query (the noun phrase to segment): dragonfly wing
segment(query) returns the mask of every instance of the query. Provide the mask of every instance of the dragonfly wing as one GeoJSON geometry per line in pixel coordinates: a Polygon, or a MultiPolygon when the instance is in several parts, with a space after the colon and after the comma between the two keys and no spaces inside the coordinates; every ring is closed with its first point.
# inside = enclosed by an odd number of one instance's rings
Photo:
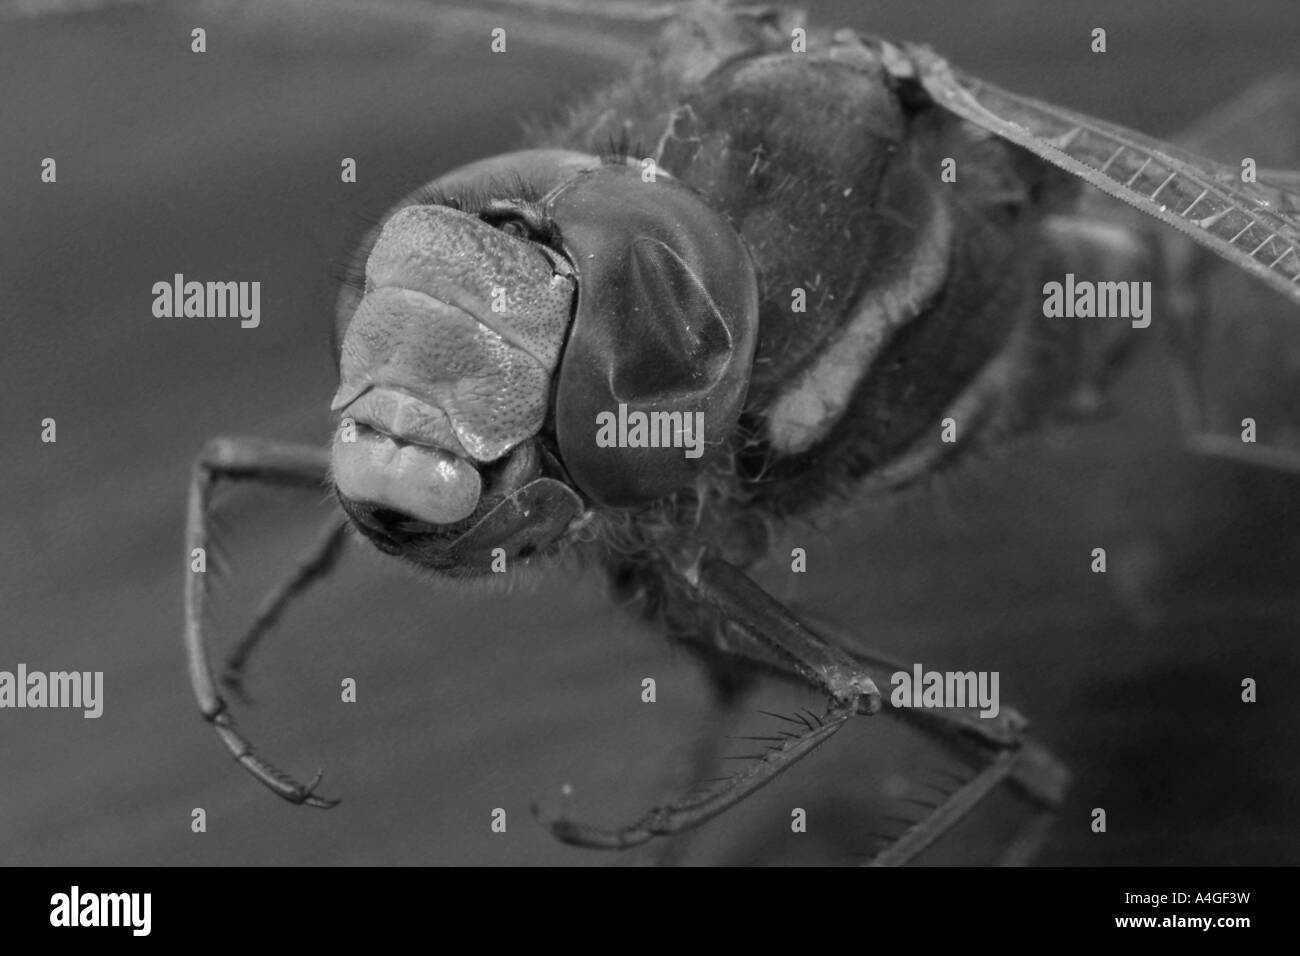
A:
{"type": "Polygon", "coordinates": [[[1188,267],[1182,280],[1194,305],[1190,312],[1175,315],[1167,327],[1183,430],[1191,450],[1300,474],[1300,334],[1293,305],[1263,293],[1244,273],[1195,256],[1181,260],[1188,267]]]}
{"type": "Polygon", "coordinates": [[[884,60],[898,81],[917,81],[935,103],[972,123],[1019,146],[1187,236],[1265,282],[1300,306],[1300,194],[1276,185],[1243,181],[1241,168],[1216,163],[1161,140],[1057,106],[1009,92],[959,72],[928,48],[910,45],[898,50],[885,44],[884,60]]]}
{"type": "MultiPolygon", "coordinates": [[[[1181,311],[1171,329],[1179,398],[1186,429],[1193,449],[1300,473],[1300,331],[1289,303],[1260,291],[1243,273],[1187,245],[1167,244],[1174,279],[1187,287],[1189,308],[1181,311]],[[1254,418],[1258,431],[1256,443],[1242,442],[1243,418],[1254,418]]],[[[1261,81],[1175,138],[1179,144],[1214,159],[1231,160],[1245,151],[1260,164],[1259,179],[1284,188],[1300,189],[1300,171],[1265,168],[1300,162],[1300,76],[1285,76],[1261,81]]]]}
{"type": "Polygon", "coordinates": [[[958,72],[927,48],[909,47],[891,59],[894,75],[919,82],[931,99],[966,120],[1020,146],[1177,231],[1160,233],[1169,270],[1171,315],[1161,326],[1172,351],[1184,431],[1192,450],[1300,473],[1300,328],[1295,310],[1300,298],[1300,172],[1255,170],[1256,182],[1243,181],[1242,144],[1257,144],[1262,164],[1293,165],[1300,154],[1300,80],[1280,79],[1260,85],[1192,129],[1174,145],[1070,110],[1008,92],[958,72]],[[1259,278],[1282,296],[1270,295],[1248,277],[1259,278]],[[1230,164],[1205,158],[1202,153],[1224,157],[1230,164]]]}
{"type": "MultiPolygon", "coordinates": [[[[1242,146],[1250,145],[1250,154],[1263,166],[1291,167],[1300,157],[1300,75],[1283,74],[1259,81],[1172,138],[1177,144],[1187,150],[1220,162],[1236,162],[1242,157],[1242,146]]],[[[1273,174],[1261,174],[1261,180],[1286,187],[1287,183],[1276,180],[1273,174]]],[[[1300,181],[1300,173],[1291,170],[1282,174],[1300,181]]]]}

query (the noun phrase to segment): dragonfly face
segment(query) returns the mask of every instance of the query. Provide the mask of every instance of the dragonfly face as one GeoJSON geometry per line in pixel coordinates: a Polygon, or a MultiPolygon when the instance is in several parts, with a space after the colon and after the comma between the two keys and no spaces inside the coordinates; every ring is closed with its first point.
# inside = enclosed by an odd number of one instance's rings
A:
{"type": "Polygon", "coordinates": [[[382,550],[435,566],[468,546],[490,550],[517,537],[517,520],[546,499],[557,521],[544,523],[548,534],[562,529],[570,516],[557,502],[577,504],[544,475],[535,439],[545,417],[551,377],[567,330],[575,282],[563,259],[545,247],[446,206],[409,206],[390,217],[366,260],[367,293],[349,318],[341,341],[340,386],[332,405],[344,416],[332,448],[332,466],[340,501],[353,522],[382,550]]]}
{"type": "Polygon", "coordinates": [[[437,180],[388,218],[366,257],[364,296],[346,296],[340,310],[340,385],[332,406],[342,417],[330,454],[337,494],[350,519],[380,549],[433,569],[463,574],[487,571],[497,550],[526,559],[557,544],[582,521],[590,505],[633,508],[690,484],[710,460],[702,445],[723,449],[745,397],[757,328],[757,285],[745,246],[723,218],[671,178],[646,183],[637,168],[577,153],[528,151],[477,163],[437,180]],[[689,456],[672,440],[623,447],[596,441],[603,417],[636,416],[670,425],[689,422],[697,453],[689,456]]]}

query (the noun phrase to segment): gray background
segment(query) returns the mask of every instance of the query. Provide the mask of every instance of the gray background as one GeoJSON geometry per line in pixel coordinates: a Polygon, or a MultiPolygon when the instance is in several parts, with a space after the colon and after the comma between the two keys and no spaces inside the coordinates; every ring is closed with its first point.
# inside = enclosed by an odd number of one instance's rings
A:
{"type": "MultiPolygon", "coordinates": [[[[141,864],[629,862],[557,845],[528,818],[529,801],[555,802],[571,783],[574,811],[615,823],[645,807],[670,785],[703,707],[703,685],[652,633],[606,608],[593,582],[556,569],[524,588],[427,581],[355,548],[338,576],[295,610],[253,671],[259,707],[238,710],[263,751],[300,777],[327,768],[325,790],[346,801],[330,813],[289,807],[256,785],[229,758],[196,714],[180,649],[183,507],[191,457],[209,436],[238,433],[319,442],[334,384],[328,333],[335,287],[329,267],[392,201],[441,170],[517,143],[523,120],[553,114],[617,67],[584,54],[591,42],[571,26],[553,27],[540,44],[511,15],[444,19],[432,30],[413,18],[365,17],[331,8],[308,23],[297,5],[146,6],[0,24],[0,288],[4,310],[0,668],[104,670],[104,717],[85,721],[76,711],[0,711],[0,863],[141,864]],[[186,277],[262,281],[262,327],[240,330],[237,320],[157,320],[150,314],[153,282],[186,277]],[[510,53],[487,54],[485,26],[510,28],[510,53]],[[338,183],[339,158],[356,156],[360,182],[338,183]],[[206,26],[210,52],[189,53],[189,29],[206,26]],[[640,678],[654,676],[660,704],[639,703],[640,678]],[[38,182],[39,160],[55,156],[57,187],[38,182]],[[58,419],[58,444],[39,443],[39,420],[58,419]],[[359,702],[339,703],[339,680],[354,677],[359,702]],[[506,835],[487,827],[493,807],[510,815],[506,835]],[[556,29],[576,35],[577,51],[557,52],[556,29]],[[191,834],[190,810],[203,806],[207,834],[191,834]]],[[[1042,863],[1296,863],[1296,480],[1193,459],[1178,451],[1169,386],[1151,359],[1129,377],[1117,418],[1052,434],[939,484],[930,494],[844,522],[832,534],[795,530],[788,539],[811,554],[808,575],[769,569],[763,580],[779,595],[836,621],[864,643],[930,667],[999,669],[1003,694],[1070,765],[1077,778],[1042,863]],[[1087,574],[1085,554],[1100,543],[1112,553],[1112,575],[1087,574]],[[1237,700],[1242,676],[1261,679],[1260,703],[1247,708],[1237,700]],[[1110,813],[1110,832],[1088,832],[1088,810],[1110,813]]],[[[1295,63],[1293,0],[1043,3],[1039,0],[818,4],[814,19],[926,43],[1000,85],[1168,136],[1262,77],[1295,63]],[[1094,57],[1086,48],[1090,28],[1104,25],[1112,52],[1094,57]]],[[[844,862],[867,850],[881,815],[910,812],[889,795],[950,764],[940,754],[893,726],[864,720],[728,817],[707,826],[687,858],[696,862],[844,862]],[[809,811],[808,834],[792,835],[791,807],[809,811]]],[[[262,588],[312,533],[315,498],[232,492],[222,497],[232,574],[218,588],[217,622],[229,638],[262,588]]],[[[1017,807],[1008,798],[975,819],[930,860],[980,862],[994,849],[1017,807]]],[[[752,710],[815,703],[813,697],[765,683],[745,720],[746,733],[771,724],[752,710]]],[[[1300,155],[1280,155],[1276,129],[1242,147],[1267,163],[1300,166],[1300,155]]],[[[648,35],[635,28],[610,32],[635,43],[648,35]]]]}

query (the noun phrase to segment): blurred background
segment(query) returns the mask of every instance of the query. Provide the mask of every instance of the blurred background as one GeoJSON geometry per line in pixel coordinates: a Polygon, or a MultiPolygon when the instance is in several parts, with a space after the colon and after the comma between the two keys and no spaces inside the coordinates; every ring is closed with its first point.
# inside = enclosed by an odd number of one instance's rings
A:
{"type": "MultiPolygon", "coordinates": [[[[705,688],[689,660],[607,606],[594,582],[559,567],[522,586],[458,586],[421,578],[358,546],[337,574],[293,609],[251,671],[256,706],[235,711],[264,754],[302,779],[324,766],[324,792],[345,799],[330,813],[292,807],[266,792],[233,763],[195,710],[181,650],[184,503],[191,460],[207,438],[228,433],[323,443],[335,377],[329,343],[337,264],[394,200],[452,166],[518,145],[525,125],[562,116],[567,103],[622,71],[653,30],[477,6],[270,3],[66,5],[66,12],[31,20],[9,5],[0,24],[0,288],[4,309],[5,454],[0,462],[0,669],[104,671],[103,717],[58,710],[0,710],[0,864],[612,864],[646,859],[561,847],[530,819],[532,800],[606,823],[623,822],[672,789],[706,708],[705,688]],[[155,319],[151,286],[179,272],[192,279],[261,281],[261,327],[241,330],[237,319],[155,319]],[[490,27],[507,28],[508,53],[488,53],[490,27]],[[339,183],[341,158],[357,159],[358,183],[339,183]],[[57,158],[58,184],[40,183],[40,161],[57,158]],[[207,54],[190,53],[190,29],[207,29],[207,54]],[[658,704],[640,702],[645,676],[657,678],[658,704]],[[57,444],[40,443],[43,418],[57,419],[57,444]],[[357,680],[357,703],[340,702],[340,680],[357,680]],[[490,833],[490,813],[507,810],[507,833],[490,833]],[[206,810],[207,833],[191,833],[191,811],[206,810]]],[[[1125,378],[1111,419],[1054,432],[943,481],[929,494],[865,513],[828,531],[792,530],[783,546],[808,549],[809,573],[793,576],[779,560],[761,578],[777,596],[835,621],[863,645],[930,668],[1000,670],[1003,705],[1017,706],[1074,773],[1074,786],[1038,861],[1047,864],[1280,864],[1300,859],[1296,630],[1300,479],[1182,453],[1167,369],[1150,354],[1125,378]],[[1087,554],[1106,546],[1111,573],[1089,574],[1087,554]],[[1260,681],[1258,704],[1239,702],[1245,676],[1260,681]],[[1089,831],[1091,808],[1107,809],[1108,833],[1089,831]]],[[[1294,67],[1298,41],[1292,0],[1226,5],[1219,0],[1085,0],[1046,7],[1036,0],[880,0],[812,5],[812,22],[929,43],[970,72],[1014,90],[1168,137],[1260,80],[1294,67]],[[1107,28],[1109,53],[1089,52],[1090,30],[1107,28]]],[[[827,746],[681,849],[692,863],[855,862],[892,817],[917,813],[897,798],[957,764],[910,732],[879,720],[856,720],[827,746]],[[808,810],[808,834],[790,833],[791,807],[808,810]]],[[[228,491],[220,497],[230,570],[215,590],[218,649],[237,636],[259,594],[295,557],[330,510],[323,496],[228,491]]],[[[1022,808],[1003,796],[924,857],[929,863],[989,861],[1022,808]]],[[[813,696],[768,682],[747,705],[742,734],[767,732],[761,709],[817,704],[813,696]]],[[[1240,150],[1266,165],[1300,167],[1293,133],[1264,128],[1240,150]]],[[[1244,283],[1229,305],[1294,321],[1276,295],[1244,283]]]]}

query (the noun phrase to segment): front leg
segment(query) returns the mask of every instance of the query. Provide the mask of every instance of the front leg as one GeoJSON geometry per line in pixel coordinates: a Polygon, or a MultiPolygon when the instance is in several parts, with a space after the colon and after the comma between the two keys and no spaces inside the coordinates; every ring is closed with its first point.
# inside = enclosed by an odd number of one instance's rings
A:
{"type": "MultiPolygon", "coordinates": [[[[328,476],[328,451],[320,448],[248,438],[220,438],[209,441],[194,462],[187,509],[186,546],[187,562],[209,545],[209,521],[212,495],[218,480],[237,480],[311,488],[323,488],[328,476]]],[[[203,717],[209,722],[239,763],[274,792],[293,803],[329,809],[339,802],[313,793],[322,776],[319,771],[313,781],[305,786],[256,755],[250,742],[236,728],[226,703],[217,689],[211,669],[203,627],[207,574],[190,568],[185,587],[185,625],[184,638],[193,688],[203,717]]]]}
{"type": "MultiPolygon", "coordinates": [[[[679,628],[679,636],[699,644],[701,651],[748,663],[823,690],[831,698],[827,713],[821,717],[808,713],[787,719],[791,727],[763,741],[771,745],[766,753],[751,755],[747,767],[698,793],[676,799],[655,808],[633,824],[617,828],[604,828],[562,819],[547,823],[555,836],[568,843],[595,848],[625,848],[695,827],[744,799],[831,737],[854,713],[875,714],[883,705],[875,681],[885,681],[902,666],[883,657],[840,646],[818,635],[731,564],[707,554],[689,569],[662,572],[679,605],[689,608],[696,619],[713,619],[717,627],[679,628]]],[[[884,713],[909,724],[965,758],[986,761],[985,766],[924,817],[893,838],[872,861],[876,865],[906,864],[960,821],[1004,782],[1037,806],[1030,823],[1003,862],[1023,862],[1040,841],[1054,809],[1063,801],[1070,775],[1049,751],[1023,736],[1027,721],[1008,707],[995,719],[983,719],[961,710],[896,708],[886,705],[884,713]]]]}
{"type": "Polygon", "coordinates": [[[830,699],[824,716],[807,712],[790,721],[792,728],[771,739],[765,752],[748,756],[748,762],[740,771],[695,793],[684,795],[653,809],[632,824],[615,828],[604,828],[561,818],[544,822],[557,838],[567,843],[594,848],[619,849],[636,846],[658,836],[670,836],[699,825],[746,798],[832,737],[852,715],[876,713],[882,705],[880,693],[870,675],[843,651],[815,634],[733,565],[706,552],[689,568],[663,572],[680,600],[698,610],[701,618],[716,618],[755,641],[805,681],[824,691],[830,699]]]}

